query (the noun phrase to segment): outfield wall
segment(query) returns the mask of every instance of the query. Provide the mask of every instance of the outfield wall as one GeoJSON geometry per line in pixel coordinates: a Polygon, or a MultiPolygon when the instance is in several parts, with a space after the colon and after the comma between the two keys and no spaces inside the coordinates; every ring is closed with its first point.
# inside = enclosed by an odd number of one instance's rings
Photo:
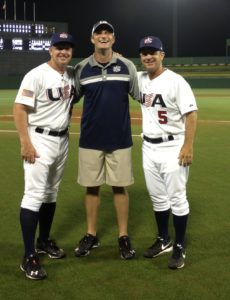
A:
{"type": "MultiPolygon", "coordinates": [[[[185,77],[187,81],[188,81],[192,88],[230,88],[230,78],[197,78],[185,77]]],[[[22,75],[12,75],[4,76],[0,75],[0,89],[18,89],[18,88],[23,77],[22,75]]]]}
{"type": "MultiPolygon", "coordinates": [[[[187,81],[191,84],[192,88],[230,88],[230,57],[192,57],[170,58],[166,57],[164,61],[165,66],[171,69],[185,77],[187,81]]],[[[42,53],[20,52],[5,51],[3,52],[0,51],[0,68],[1,72],[0,79],[0,89],[16,89],[18,88],[23,77],[26,72],[49,59],[49,53],[42,53]]],[[[134,63],[139,71],[142,69],[139,58],[130,58],[134,63]]],[[[71,64],[74,65],[83,59],[81,58],[73,58],[71,64]]]]}
{"type": "Polygon", "coordinates": [[[27,73],[29,70],[46,61],[48,61],[49,57],[49,52],[42,53],[38,52],[31,53],[31,51],[23,51],[23,53],[10,51],[0,51],[0,71],[1,69],[0,78],[0,89],[17,89],[25,73],[27,73]]]}

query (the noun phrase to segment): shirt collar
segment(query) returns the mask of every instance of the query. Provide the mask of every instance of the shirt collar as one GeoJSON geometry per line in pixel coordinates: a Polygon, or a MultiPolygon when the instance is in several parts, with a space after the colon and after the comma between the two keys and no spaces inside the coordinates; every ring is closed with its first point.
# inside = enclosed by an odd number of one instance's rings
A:
{"type": "MultiPolygon", "coordinates": [[[[93,67],[97,66],[101,68],[103,67],[102,65],[95,60],[94,55],[91,55],[89,61],[90,65],[93,67]]],[[[117,62],[117,57],[113,52],[112,58],[109,63],[108,63],[106,67],[110,66],[110,65],[118,63],[117,62]]]]}

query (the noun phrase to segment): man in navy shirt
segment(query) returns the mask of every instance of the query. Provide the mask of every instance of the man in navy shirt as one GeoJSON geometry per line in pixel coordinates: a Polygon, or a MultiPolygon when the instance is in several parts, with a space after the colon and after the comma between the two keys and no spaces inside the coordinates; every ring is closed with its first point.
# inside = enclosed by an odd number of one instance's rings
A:
{"type": "Polygon", "coordinates": [[[119,57],[113,52],[112,47],[115,41],[114,29],[112,25],[106,21],[99,21],[93,27],[91,37],[91,41],[94,46],[94,53],[90,56],[75,66],[76,76],[76,86],[79,97],[84,96],[83,112],[81,123],[81,132],[79,144],[79,158],[78,183],[86,188],[86,196],[85,201],[87,221],[87,233],[80,241],[75,251],[75,255],[79,257],[88,255],[91,249],[99,246],[99,241],[97,233],[97,219],[100,202],[100,186],[106,183],[112,187],[119,231],[119,236],[118,240],[121,258],[126,259],[131,259],[135,257],[135,251],[131,245],[127,230],[128,224],[129,198],[125,187],[134,183],[132,169],[131,150],[132,144],[130,114],[129,111],[129,94],[134,99],[139,100],[139,92],[136,69],[133,63],[125,58],[119,57]]]}

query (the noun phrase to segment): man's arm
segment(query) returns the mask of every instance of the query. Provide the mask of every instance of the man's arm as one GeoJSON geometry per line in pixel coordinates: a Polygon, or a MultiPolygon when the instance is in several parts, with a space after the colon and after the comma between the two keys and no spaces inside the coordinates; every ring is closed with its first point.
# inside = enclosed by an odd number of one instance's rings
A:
{"type": "Polygon", "coordinates": [[[197,111],[193,111],[188,113],[185,115],[186,120],[185,123],[185,138],[184,143],[180,151],[179,156],[179,164],[185,166],[192,164],[193,156],[193,145],[196,131],[197,125],[197,111]]]}
{"type": "Polygon", "coordinates": [[[16,127],[18,132],[21,145],[21,155],[24,160],[30,163],[34,163],[36,158],[38,156],[34,147],[32,143],[31,142],[28,132],[28,107],[22,104],[16,103],[14,105],[13,113],[16,127]]]}
{"type": "Polygon", "coordinates": [[[135,100],[140,100],[140,94],[139,87],[138,83],[137,70],[133,62],[130,60],[121,57],[120,59],[124,61],[129,70],[130,82],[129,91],[129,95],[135,100]]]}
{"type": "Polygon", "coordinates": [[[76,65],[75,64],[74,70],[75,82],[76,98],[76,102],[80,102],[79,101],[81,98],[83,94],[82,92],[82,88],[80,82],[80,73],[81,65],[80,63],[76,65]]]}

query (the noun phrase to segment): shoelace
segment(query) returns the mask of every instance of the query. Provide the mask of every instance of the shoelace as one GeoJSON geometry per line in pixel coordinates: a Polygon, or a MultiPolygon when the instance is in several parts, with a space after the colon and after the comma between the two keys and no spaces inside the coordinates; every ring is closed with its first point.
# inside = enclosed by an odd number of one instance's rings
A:
{"type": "Polygon", "coordinates": [[[128,250],[132,249],[131,248],[131,247],[130,243],[128,239],[124,239],[126,240],[122,240],[121,246],[123,249],[123,247],[127,249],[128,250]]]}
{"type": "Polygon", "coordinates": [[[35,270],[33,269],[38,269],[39,268],[40,270],[40,266],[37,258],[36,257],[32,257],[30,260],[32,269],[35,270]]]}
{"type": "Polygon", "coordinates": [[[80,242],[80,245],[83,246],[87,246],[91,245],[91,244],[93,241],[93,237],[89,236],[85,236],[80,242]]]}
{"type": "Polygon", "coordinates": [[[57,245],[56,244],[55,240],[48,240],[47,242],[47,246],[50,248],[52,248],[56,250],[58,250],[59,249],[57,245]]]}
{"type": "Polygon", "coordinates": [[[173,257],[175,258],[179,258],[181,256],[183,248],[178,246],[177,245],[174,249],[173,253],[173,257]]]}

